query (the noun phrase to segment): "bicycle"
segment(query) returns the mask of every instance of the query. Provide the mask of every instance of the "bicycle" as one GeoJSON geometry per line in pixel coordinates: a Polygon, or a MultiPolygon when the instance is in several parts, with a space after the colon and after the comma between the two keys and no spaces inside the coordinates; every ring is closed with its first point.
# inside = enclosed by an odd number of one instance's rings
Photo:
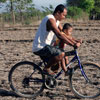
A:
{"type": "MultiPolygon", "coordinates": [[[[42,93],[45,88],[50,89],[54,89],[56,87],[57,83],[56,79],[63,73],[63,71],[62,69],[56,74],[52,76],[53,75],[48,75],[44,74],[42,69],[41,66],[45,66],[46,64],[46,62],[41,60],[39,64],[32,63],[34,62],[26,61],[21,61],[23,62],[19,62],[12,67],[9,73],[9,74],[8,78],[11,89],[18,95],[24,97],[34,98],[42,93]]],[[[99,65],[94,63],[95,62],[82,62],[82,64],[78,55],[77,49],[74,49],[74,50],[67,52],[65,52],[65,55],[68,56],[74,56],[69,62],[69,64],[65,66],[67,67],[69,66],[73,63],[76,62],[75,66],[72,68],[73,70],[69,75],[69,83],[71,91],[79,98],[95,98],[100,95],[100,67],[99,65]]]]}

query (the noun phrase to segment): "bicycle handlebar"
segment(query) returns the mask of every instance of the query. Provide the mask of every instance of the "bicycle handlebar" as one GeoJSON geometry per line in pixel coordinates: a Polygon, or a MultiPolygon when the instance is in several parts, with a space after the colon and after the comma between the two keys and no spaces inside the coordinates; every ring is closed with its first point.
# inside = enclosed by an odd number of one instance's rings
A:
{"type": "Polygon", "coordinates": [[[74,47],[74,50],[78,49],[78,47],[74,47]]]}
{"type": "Polygon", "coordinates": [[[74,50],[65,52],[65,56],[69,56],[76,55],[76,51],[78,48],[79,47],[74,47],[73,46],[74,50]]]}
{"type": "MultiPolygon", "coordinates": [[[[65,52],[65,56],[69,56],[76,55],[76,52],[78,48],[77,46],[72,47],[74,48],[74,50],[65,52]]],[[[82,43],[81,42],[81,44],[82,44],[82,43]]]]}

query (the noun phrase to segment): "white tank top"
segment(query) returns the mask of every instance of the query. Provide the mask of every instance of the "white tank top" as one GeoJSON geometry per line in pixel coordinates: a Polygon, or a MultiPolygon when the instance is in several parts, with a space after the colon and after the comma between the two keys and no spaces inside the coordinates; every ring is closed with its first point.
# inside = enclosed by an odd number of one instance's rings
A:
{"type": "MultiPolygon", "coordinates": [[[[34,52],[38,51],[47,45],[51,45],[55,37],[55,33],[52,31],[47,31],[46,26],[46,24],[49,18],[50,20],[51,18],[55,20],[55,17],[52,15],[47,15],[42,21],[37,31],[35,38],[33,42],[33,46],[32,51],[34,52]]],[[[57,28],[59,25],[59,21],[56,21],[57,28]]]]}

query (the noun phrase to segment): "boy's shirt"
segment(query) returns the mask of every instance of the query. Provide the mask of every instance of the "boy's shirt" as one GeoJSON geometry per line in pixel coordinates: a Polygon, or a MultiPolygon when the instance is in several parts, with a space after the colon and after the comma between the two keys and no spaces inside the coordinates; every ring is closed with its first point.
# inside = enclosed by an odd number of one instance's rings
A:
{"type": "MultiPolygon", "coordinates": [[[[60,48],[64,49],[64,45],[65,43],[59,39],[57,38],[55,42],[54,41],[54,46],[58,46],[60,48]]],[[[62,32],[60,33],[64,34],[66,33],[62,32]]]]}

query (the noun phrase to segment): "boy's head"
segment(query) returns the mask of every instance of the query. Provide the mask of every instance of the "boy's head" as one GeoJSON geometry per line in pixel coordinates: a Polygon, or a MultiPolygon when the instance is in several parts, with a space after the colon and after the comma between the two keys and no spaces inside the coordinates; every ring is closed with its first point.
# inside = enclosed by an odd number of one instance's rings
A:
{"type": "Polygon", "coordinates": [[[67,23],[65,23],[63,27],[63,32],[68,35],[71,35],[73,29],[71,24],[67,23]]]}

